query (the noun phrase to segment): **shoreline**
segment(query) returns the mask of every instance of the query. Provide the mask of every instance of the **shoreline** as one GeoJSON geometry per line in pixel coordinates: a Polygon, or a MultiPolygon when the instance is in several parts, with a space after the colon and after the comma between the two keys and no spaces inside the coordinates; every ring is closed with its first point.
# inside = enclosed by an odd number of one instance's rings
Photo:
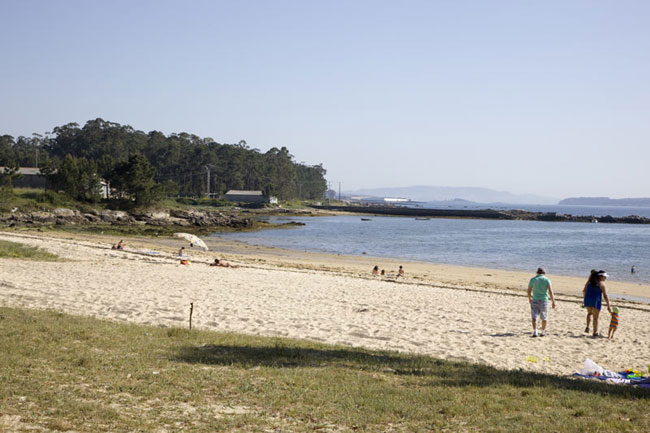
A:
{"type": "MultiPolygon", "coordinates": [[[[519,270],[466,266],[387,257],[380,257],[365,255],[352,255],[292,249],[252,244],[238,240],[217,236],[204,238],[209,245],[213,245],[217,248],[225,248],[227,253],[238,255],[262,254],[269,261],[276,262],[280,259],[292,261],[299,265],[316,261],[320,261],[331,267],[338,266],[360,276],[369,275],[373,265],[382,263],[388,272],[394,274],[400,265],[406,265],[407,276],[434,284],[462,285],[471,284],[502,290],[513,290],[526,292],[528,282],[534,275],[534,269],[529,272],[519,270]]],[[[612,297],[622,298],[623,300],[650,304],[650,284],[645,284],[622,280],[610,280],[608,284],[608,291],[612,297]]],[[[582,290],[588,276],[583,277],[572,275],[548,274],[553,282],[554,291],[561,294],[582,298],[582,290]]]]}
{"type": "MultiPolygon", "coordinates": [[[[219,250],[206,252],[188,249],[186,243],[178,239],[125,238],[126,250],[111,250],[115,237],[96,235],[72,235],[68,233],[0,232],[0,238],[42,248],[61,257],[60,262],[34,262],[12,259],[0,259],[0,305],[39,309],[49,309],[119,321],[186,328],[190,303],[194,305],[194,326],[198,329],[310,340],[319,342],[427,355],[442,359],[466,361],[506,369],[520,369],[563,375],[577,371],[587,357],[609,369],[641,368],[647,364],[647,353],[650,337],[645,328],[650,318],[650,305],[617,301],[621,309],[621,325],[615,340],[593,339],[583,333],[585,313],[571,287],[556,296],[557,308],[550,313],[548,338],[530,338],[530,310],[523,287],[530,278],[528,274],[402,262],[386,263],[387,267],[404,263],[407,274],[403,279],[378,279],[369,275],[374,259],[327,255],[257,247],[231,241],[212,243],[219,250]],[[207,266],[217,255],[240,268],[217,268],[207,266]],[[191,256],[191,266],[181,266],[177,252],[182,244],[191,256]]],[[[607,318],[602,318],[601,327],[606,334],[607,318]]]]}
{"type": "MultiPolygon", "coordinates": [[[[471,286],[496,290],[503,290],[526,294],[528,281],[534,276],[534,269],[529,272],[495,268],[477,267],[403,259],[392,257],[379,257],[364,255],[352,255],[292,249],[252,244],[243,241],[216,236],[212,237],[204,236],[203,239],[210,248],[208,253],[228,261],[232,260],[246,262],[250,261],[278,266],[346,273],[354,277],[371,278],[371,268],[378,263],[390,274],[395,274],[400,265],[404,265],[406,270],[406,280],[410,282],[461,288],[471,286]]],[[[608,291],[611,297],[626,302],[650,304],[650,285],[628,281],[612,280],[607,283],[608,291]]],[[[582,300],[582,290],[588,277],[548,273],[548,277],[552,280],[554,293],[582,300]]],[[[124,238],[129,242],[143,247],[162,247],[171,252],[177,251],[178,239],[166,236],[154,237],[138,235],[124,238]]],[[[114,234],[102,234],[83,232],[75,233],[67,231],[49,231],[44,235],[69,239],[81,239],[111,244],[116,242],[114,234]]],[[[15,232],[40,235],[34,229],[15,232]]],[[[388,277],[385,281],[394,281],[388,277]]],[[[4,232],[0,230],[0,234],[13,232],[4,232]]]]}
{"type": "MultiPolygon", "coordinates": [[[[231,248],[233,252],[237,253],[246,249],[255,249],[264,254],[279,255],[296,259],[302,255],[309,254],[316,257],[321,256],[328,259],[339,258],[345,258],[351,265],[358,262],[367,263],[372,268],[372,263],[389,263],[396,268],[400,264],[407,264],[416,265],[418,269],[429,266],[433,269],[453,270],[454,274],[462,274],[464,270],[468,273],[477,275],[482,272],[486,277],[488,273],[493,273],[498,278],[503,275],[516,275],[521,277],[524,285],[534,274],[534,269],[529,272],[519,269],[492,268],[426,261],[400,258],[387,256],[385,257],[368,255],[340,254],[319,251],[301,250],[255,244],[233,239],[227,239],[217,235],[213,237],[206,237],[208,243],[213,239],[245,245],[245,247],[237,248],[231,248]]],[[[611,279],[608,283],[608,288],[613,284],[620,293],[610,291],[610,296],[630,301],[650,304],[650,285],[627,280],[619,280],[611,279]]],[[[581,291],[588,277],[556,273],[552,274],[554,279],[560,279],[565,283],[569,281],[573,285],[579,285],[581,291]]],[[[563,293],[575,295],[574,289],[561,289],[563,293]]],[[[513,287],[507,286],[498,288],[509,289],[513,287]]]]}
{"type": "Polygon", "coordinates": [[[559,214],[555,212],[539,212],[514,209],[503,210],[483,209],[449,209],[415,208],[400,206],[321,206],[311,206],[319,210],[349,212],[374,215],[412,217],[441,218],[482,219],[539,221],[556,222],[606,223],[611,224],[650,224],[650,218],[634,215],[616,217],[609,215],[597,217],[566,214],[559,214]]]}

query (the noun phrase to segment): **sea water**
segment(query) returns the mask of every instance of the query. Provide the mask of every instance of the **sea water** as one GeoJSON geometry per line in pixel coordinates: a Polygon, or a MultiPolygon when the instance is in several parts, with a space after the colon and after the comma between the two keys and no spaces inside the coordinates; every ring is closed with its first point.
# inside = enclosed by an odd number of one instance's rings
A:
{"type": "Polygon", "coordinates": [[[469,203],[464,204],[444,202],[428,202],[407,206],[409,207],[439,209],[481,210],[483,209],[504,210],[520,209],[532,212],[551,212],[559,214],[568,214],[576,216],[591,216],[598,217],[607,216],[620,217],[634,215],[650,218],[650,207],[610,206],[593,206],[563,205],[509,204],[491,204],[469,203]]]}
{"type": "Polygon", "coordinates": [[[416,220],[412,217],[387,217],[365,216],[372,221],[363,221],[360,216],[333,216],[329,217],[301,217],[297,218],[277,217],[268,218],[269,222],[280,223],[290,221],[302,222],[306,225],[297,228],[213,235],[239,240],[252,244],[326,253],[393,258],[465,266],[534,272],[541,265],[551,274],[587,277],[591,269],[605,269],[610,275],[610,279],[650,284],[650,225],[528,221],[510,220],[443,219],[416,220]],[[635,273],[630,273],[633,265],[637,268],[635,273]]]}

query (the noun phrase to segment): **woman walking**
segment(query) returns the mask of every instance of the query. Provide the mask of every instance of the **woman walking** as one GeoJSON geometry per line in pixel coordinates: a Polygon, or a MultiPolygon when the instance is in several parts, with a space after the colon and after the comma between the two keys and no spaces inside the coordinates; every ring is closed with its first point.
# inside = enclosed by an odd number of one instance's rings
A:
{"type": "Polygon", "coordinates": [[[592,270],[588,280],[583,290],[584,304],[587,310],[587,316],[585,332],[589,332],[590,317],[593,324],[593,336],[596,337],[601,336],[598,333],[598,320],[603,296],[607,304],[607,309],[611,314],[611,308],[609,298],[606,289],[605,281],[608,276],[606,272],[602,270],[598,271],[592,270]]]}

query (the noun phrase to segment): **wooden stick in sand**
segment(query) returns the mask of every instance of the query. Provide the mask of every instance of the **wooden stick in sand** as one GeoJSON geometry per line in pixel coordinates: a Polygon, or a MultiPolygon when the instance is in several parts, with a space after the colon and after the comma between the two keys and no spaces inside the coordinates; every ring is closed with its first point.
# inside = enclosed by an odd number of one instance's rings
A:
{"type": "Polygon", "coordinates": [[[193,307],[193,303],[190,303],[190,309],[189,324],[189,328],[191,331],[192,327],[192,319],[193,307]]]}

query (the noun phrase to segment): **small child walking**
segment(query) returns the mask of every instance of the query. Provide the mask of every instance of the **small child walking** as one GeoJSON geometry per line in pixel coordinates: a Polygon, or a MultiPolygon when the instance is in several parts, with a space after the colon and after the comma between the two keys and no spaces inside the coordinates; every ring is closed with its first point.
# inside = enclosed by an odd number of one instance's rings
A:
{"type": "Polygon", "coordinates": [[[613,339],[614,335],[619,323],[619,311],[618,307],[614,307],[611,314],[611,319],[608,334],[608,339],[613,339]]]}

